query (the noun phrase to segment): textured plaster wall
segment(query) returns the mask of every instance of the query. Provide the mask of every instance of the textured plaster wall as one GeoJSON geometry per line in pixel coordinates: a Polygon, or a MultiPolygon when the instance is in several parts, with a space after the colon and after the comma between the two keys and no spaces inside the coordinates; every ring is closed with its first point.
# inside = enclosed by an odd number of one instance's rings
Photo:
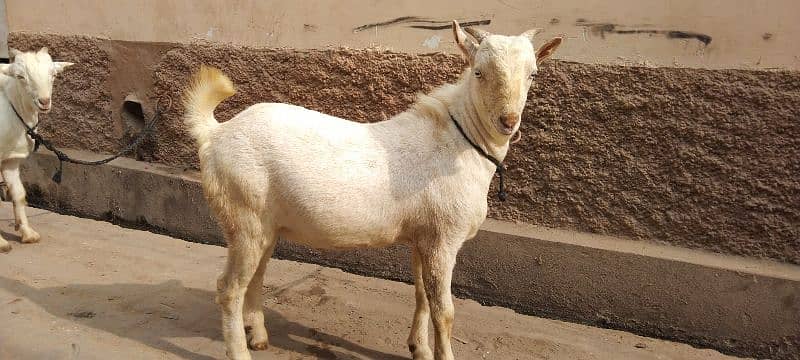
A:
{"type": "MultiPolygon", "coordinates": [[[[771,258],[800,265],[800,73],[789,71],[710,70],[697,69],[630,67],[553,61],[544,66],[530,93],[522,129],[524,139],[513,147],[508,158],[510,200],[500,204],[489,194],[491,218],[659,241],[719,252],[771,258]]],[[[148,116],[155,98],[174,98],[173,109],[162,117],[156,136],[136,155],[141,159],[182,167],[197,167],[195,151],[181,124],[180,92],[192,71],[202,62],[220,67],[234,80],[239,92],[217,110],[218,119],[225,120],[252,103],[267,101],[288,102],[359,121],[381,121],[407,108],[416,93],[456,78],[464,64],[458,56],[442,54],[419,55],[384,51],[343,49],[315,50],[268,49],[219,44],[148,44],[110,41],[87,37],[12,33],[10,44],[25,50],[47,45],[58,59],[78,62],[56,82],[55,110],[45,117],[42,132],[63,146],[112,153],[138,129],[119,115],[124,96],[135,93],[144,103],[148,116]]]]}

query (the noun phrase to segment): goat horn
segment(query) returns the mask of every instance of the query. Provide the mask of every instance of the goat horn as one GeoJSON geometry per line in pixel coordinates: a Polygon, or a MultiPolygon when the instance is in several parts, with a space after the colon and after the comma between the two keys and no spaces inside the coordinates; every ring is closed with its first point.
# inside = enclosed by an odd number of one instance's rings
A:
{"type": "Polygon", "coordinates": [[[471,35],[479,43],[483,41],[483,39],[491,35],[493,35],[487,31],[472,27],[466,27],[465,26],[464,31],[471,35]]]}
{"type": "Polygon", "coordinates": [[[534,28],[523,33],[522,36],[525,36],[528,37],[532,42],[534,37],[543,31],[543,29],[539,28],[534,28]]]}

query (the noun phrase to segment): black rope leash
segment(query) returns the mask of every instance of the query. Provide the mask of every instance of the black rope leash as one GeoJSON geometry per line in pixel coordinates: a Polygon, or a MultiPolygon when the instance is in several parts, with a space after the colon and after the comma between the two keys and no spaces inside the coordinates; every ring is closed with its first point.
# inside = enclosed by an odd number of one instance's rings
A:
{"type": "Polygon", "coordinates": [[[172,102],[170,98],[167,98],[168,102],[167,106],[163,108],[160,105],[160,100],[156,101],[155,112],[150,122],[146,124],[133,141],[120,151],[109,157],[101,160],[93,161],[88,161],[70,158],[69,156],[57,148],[48,140],[44,138],[35,131],[40,123],[40,120],[32,127],[28,126],[12,104],[12,108],[18,118],[25,128],[28,136],[35,142],[33,152],[38,150],[40,144],[55,154],[59,161],[59,166],[52,178],[53,181],[60,184],[62,180],[63,168],[63,163],[66,162],[75,164],[95,166],[105,164],[129,153],[136,149],[140,144],[154,128],[160,117],[162,112],[167,111],[171,108],[172,102]]]}
{"type": "Polygon", "coordinates": [[[474,143],[466,134],[456,119],[449,113],[451,119],[461,134],[468,143],[485,158],[491,162],[496,166],[496,171],[499,176],[499,184],[498,197],[500,201],[505,201],[507,198],[507,194],[505,190],[504,179],[505,168],[501,162],[489,154],[481,148],[474,143]]]}

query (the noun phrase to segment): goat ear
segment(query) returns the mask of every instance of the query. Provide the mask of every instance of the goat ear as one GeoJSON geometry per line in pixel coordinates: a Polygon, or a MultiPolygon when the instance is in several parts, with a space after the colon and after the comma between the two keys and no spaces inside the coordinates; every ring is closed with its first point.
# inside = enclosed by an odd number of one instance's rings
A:
{"type": "Polygon", "coordinates": [[[49,49],[46,47],[42,47],[39,51],[38,49],[38,53],[45,54],[50,54],[48,53],[49,49]]]}
{"type": "Polygon", "coordinates": [[[12,64],[0,64],[0,74],[2,74],[8,76],[12,76],[11,70],[12,64]]]}
{"type": "Polygon", "coordinates": [[[57,74],[61,72],[68,67],[74,65],[74,63],[70,62],[54,62],[53,64],[56,75],[57,74]]]}
{"type": "Polygon", "coordinates": [[[453,20],[453,32],[455,40],[465,57],[467,59],[471,67],[474,63],[474,57],[478,47],[478,45],[468,37],[466,33],[461,28],[456,20],[453,20]]]}
{"type": "Polygon", "coordinates": [[[13,59],[17,56],[22,53],[22,52],[17,49],[13,48],[9,48],[8,50],[9,54],[9,58],[13,61],[13,59]]]}
{"type": "Polygon", "coordinates": [[[9,64],[0,64],[0,73],[7,76],[12,77],[17,77],[22,75],[22,73],[18,64],[11,63],[9,64]]]}
{"type": "Polygon", "coordinates": [[[536,59],[537,65],[541,63],[552,55],[562,42],[562,37],[557,37],[552,39],[540,47],[536,53],[536,59]]]}

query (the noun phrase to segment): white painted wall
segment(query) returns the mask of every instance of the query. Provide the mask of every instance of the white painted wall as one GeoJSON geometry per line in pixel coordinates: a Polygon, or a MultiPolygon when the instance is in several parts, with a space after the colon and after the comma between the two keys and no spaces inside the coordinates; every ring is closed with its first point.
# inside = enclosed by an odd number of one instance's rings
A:
{"type": "Polygon", "coordinates": [[[200,39],[258,46],[275,46],[301,48],[319,48],[329,46],[367,47],[376,46],[407,52],[456,51],[449,29],[435,30],[418,29],[413,26],[446,25],[446,21],[454,18],[464,21],[489,20],[486,29],[500,33],[519,33],[535,26],[545,29],[542,37],[565,36],[567,40],[555,57],[578,62],[718,68],[777,68],[800,69],[800,22],[796,19],[800,11],[800,0],[463,0],[456,1],[400,0],[142,0],[132,1],[82,0],[7,0],[10,30],[100,36],[118,40],[184,42],[200,39]],[[415,16],[442,23],[418,21],[355,30],[360,26],[382,22],[408,16],[415,16]],[[702,33],[711,37],[708,46],[695,39],[669,38],[670,31],[702,33]]]}

